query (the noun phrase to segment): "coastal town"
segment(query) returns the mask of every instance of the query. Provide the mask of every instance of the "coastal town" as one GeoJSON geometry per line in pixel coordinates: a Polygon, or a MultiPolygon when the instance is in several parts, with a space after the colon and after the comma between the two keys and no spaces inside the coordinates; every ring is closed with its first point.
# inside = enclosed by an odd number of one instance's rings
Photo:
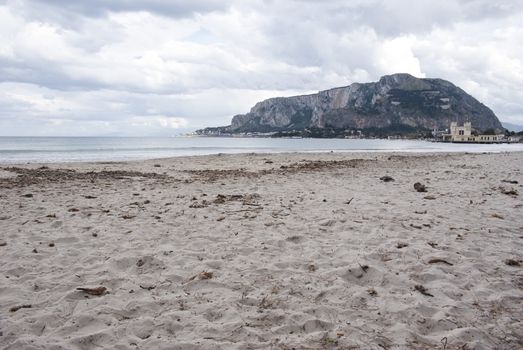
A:
{"type": "Polygon", "coordinates": [[[383,128],[379,129],[371,128],[364,129],[348,128],[343,129],[323,128],[306,128],[302,130],[288,130],[264,132],[231,132],[230,130],[222,128],[206,128],[190,135],[191,136],[230,137],[252,137],[287,138],[333,138],[356,139],[387,139],[391,140],[402,139],[420,139],[435,142],[457,143],[490,144],[513,143],[519,143],[523,142],[523,132],[519,132],[496,129],[489,129],[481,131],[474,128],[472,122],[465,122],[461,124],[457,122],[451,122],[449,128],[428,130],[424,130],[412,128],[405,126],[393,128],[383,128]]]}

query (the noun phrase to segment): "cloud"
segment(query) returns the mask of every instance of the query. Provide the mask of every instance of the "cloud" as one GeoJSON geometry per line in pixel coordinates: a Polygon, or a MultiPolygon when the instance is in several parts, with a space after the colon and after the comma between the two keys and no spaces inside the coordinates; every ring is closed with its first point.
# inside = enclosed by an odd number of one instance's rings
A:
{"type": "Polygon", "coordinates": [[[74,136],[119,135],[149,136],[160,135],[170,136],[209,125],[210,121],[224,125],[230,121],[230,116],[241,110],[247,110],[258,101],[277,95],[291,96],[299,93],[299,91],[281,91],[218,89],[211,89],[189,94],[146,94],[113,90],[56,90],[25,83],[0,83],[0,136],[17,135],[25,136],[40,135],[74,136]]]}
{"type": "Polygon", "coordinates": [[[360,82],[374,81],[384,74],[408,72],[419,77],[439,77],[452,81],[492,108],[502,120],[523,124],[523,47],[518,43],[523,42],[523,1],[448,0],[415,2],[403,0],[312,1],[308,0],[202,1],[122,1],[8,0],[0,2],[0,131],[3,135],[24,133],[53,134],[155,134],[228,123],[233,114],[246,112],[256,101],[273,96],[286,96],[360,82]]]}
{"type": "Polygon", "coordinates": [[[227,9],[228,5],[227,1],[217,0],[193,0],[189,1],[177,0],[152,0],[144,1],[122,0],[113,0],[109,1],[103,0],[74,1],[64,0],[7,0],[7,4],[32,17],[48,19],[63,19],[69,15],[77,16],[98,17],[104,17],[111,13],[126,12],[148,12],[163,16],[178,18],[190,17],[199,14],[203,14],[216,11],[223,11],[227,9]]]}

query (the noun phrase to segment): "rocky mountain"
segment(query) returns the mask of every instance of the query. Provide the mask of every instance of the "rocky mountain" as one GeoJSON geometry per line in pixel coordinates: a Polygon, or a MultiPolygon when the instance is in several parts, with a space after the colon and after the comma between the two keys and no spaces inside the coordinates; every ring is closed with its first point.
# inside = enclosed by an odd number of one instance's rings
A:
{"type": "Polygon", "coordinates": [[[311,129],[348,130],[388,130],[392,132],[400,130],[418,130],[447,129],[453,121],[462,122],[471,121],[474,129],[480,131],[488,129],[504,129],[494,112],[458,87],[447,81],[440,79],[420,79],[408,74],[395,74],[382,77],[378,82],[368,83],[354,83],[348,86],[322,91],[315,94],[290,97],[271,98],[256,104],[249,113],[234,116],[230,126],[199,130],[198,134],[249,133],[284,132],[299,131],[311,129]]]}

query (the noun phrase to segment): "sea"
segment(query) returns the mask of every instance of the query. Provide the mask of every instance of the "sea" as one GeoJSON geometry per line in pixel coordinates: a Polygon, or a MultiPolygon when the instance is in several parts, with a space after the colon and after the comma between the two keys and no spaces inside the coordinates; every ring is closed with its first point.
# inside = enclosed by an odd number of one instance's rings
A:
{"type": "Polygon", "coordinates": [[[0,137],[0,164],[75,162],[120,161],[150,159],[197,155],[251,153],[308,152],[479,152],[500,152],[523,151],[523,144],[462,144],[440,143],[418,140],[349,139],[276,138],[204,137],[188,137],[26,137],[0,137]]]}

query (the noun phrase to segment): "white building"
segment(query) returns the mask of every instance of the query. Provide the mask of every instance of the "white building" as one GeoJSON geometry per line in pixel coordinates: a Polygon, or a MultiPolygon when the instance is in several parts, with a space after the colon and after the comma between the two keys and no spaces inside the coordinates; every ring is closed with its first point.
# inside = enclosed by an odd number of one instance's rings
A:
{"type": "Polygon", "coordinates": [[[458,126],[458,122],[452,122],[450,128],[450,134],[444,134],[442,140],[447,142],[466,143],[499,143],[504,142],[504,135],[500,134],[496,135],[472,135],[472,126],[471,122],[465,122],[462,126],[458,126]]]}

